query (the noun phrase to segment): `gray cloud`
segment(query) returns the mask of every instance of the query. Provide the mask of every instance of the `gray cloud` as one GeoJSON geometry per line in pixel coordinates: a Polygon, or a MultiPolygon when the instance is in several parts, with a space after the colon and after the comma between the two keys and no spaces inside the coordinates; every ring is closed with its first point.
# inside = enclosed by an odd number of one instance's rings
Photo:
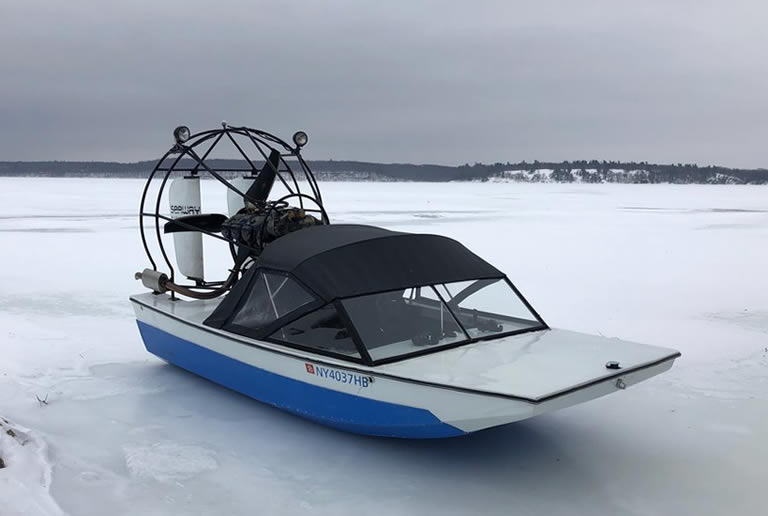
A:
{"type": "Polygon", "coordinates": [[[747,167],[768,166],[768,71],[768,40],[763,26],[768,10],[764,2],[645,1],[436,2],[261,2],[135,1],[122,3],[71,0],[67,2],[17,2],[0,7],[0,159],[132,160],[157,158],[169,144],[171,128],[182,122],[197,130],[213,127],[221,120],[263,128],[287,138],[298,127],[311,133],[307,157],[442,163],[589,158],[710,163],[747,167]]]}

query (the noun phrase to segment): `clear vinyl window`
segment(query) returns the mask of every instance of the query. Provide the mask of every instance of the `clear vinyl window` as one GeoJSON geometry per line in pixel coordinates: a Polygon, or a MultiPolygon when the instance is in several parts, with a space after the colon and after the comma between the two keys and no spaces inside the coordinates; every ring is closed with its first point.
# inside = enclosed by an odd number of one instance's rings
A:
{"type": "Polygon", "coordinates": [[[467,336],[442,301],[437,298],[432,287],[426,286],[357,297],[342,300],[343,305],[363,343],[374,361],[468,340],[467,336]]]}
{"type": "Polygon", "coordinates": [[[295,281],[288,277],[276,274],[260,272],[254,280],[247,298],[232,320],[231,323],[247,328],[261,328],[273,322],[279,318],[311,302],[315,299],[295,281]]]}
{"type": "Polygon", "coordinates": [[[507,333],[540,327],[541,323],[507,282],[503,279],[486,279],[436,285],[435,287],[472,339],[507,333]]]}
{"type": "Polygon", "coordinates": [[[274,340],[344,355],[360,358],[360,354],[344,322],[333,305],[328,305],[309,313],[279,329],[270,336],[274,340]]]}

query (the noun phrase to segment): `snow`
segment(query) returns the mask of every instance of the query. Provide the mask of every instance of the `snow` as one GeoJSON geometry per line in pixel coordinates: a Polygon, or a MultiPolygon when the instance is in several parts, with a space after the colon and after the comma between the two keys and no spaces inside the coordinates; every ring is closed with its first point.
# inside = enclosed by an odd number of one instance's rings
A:
{"type": "MultiPolygon", "coordinates": [[[[7,420],[0,435],[0,515],[31,515],[290,514],[628,514],[758,514],[763,506],[768,458],[768,280],[764,270],[768,251],[768,189],[756,186],[468,183],[454,184],[390,183],[325,183],[324,194],[331,216],[338,221],[379,224],[396,229],[434,232],[457,238],[508,274],[552,326],[681,349],[683,354],[671,371],[620,393],[565,410],[458,439],[426,442],[365,438],[334,431],[275,410],[169,366],[144,352],[126,297],[142,290],[132,274],[146,265],[135,225],[141,180],[1,178],[0,189],[0,415],[7,420]]],[[[203,210],[225,211],[212,182],[204,184],[203,210]]],[[[207,271],[227,262],[224,251],[206,264],[207,271]]]]}
{"type": "Polygon", "coordinates": [[[0,471],[0,505],[3,514],[32,514],[59,515],[63,513],[56,503],[48,494],[48,487],[51,482],[51,467],[47,460],[46,444],[26,428],[12,423],[4,418],[0,418],[0,457],[2,461],[0,471]]]}

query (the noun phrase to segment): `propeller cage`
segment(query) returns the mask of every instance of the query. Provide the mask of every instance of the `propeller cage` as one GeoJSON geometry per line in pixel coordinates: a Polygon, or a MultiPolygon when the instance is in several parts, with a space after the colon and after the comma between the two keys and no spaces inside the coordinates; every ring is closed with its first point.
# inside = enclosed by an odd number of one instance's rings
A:
{"type": "Polygon", "coordinates": [[[150,174],[144,186],[139,209],[139,227],[143,246],[153,271],[164,276],[164,284],[170,291],[200,298],[217,297],[231,287],[245,268],[246,258],[257,259],[263,246],[283,234],[312,225],[329,223],[317,182],[307,163],[300,154],[301,146],[294,146],[267,132],[245,127],[232,127],[222,123],[222,128],[193,134],[183,142],[177,141],[160,159],[150,174]],[[199,234],[228,243],[234,263],[227,280],[208,281],[192,276],[193,284],[183,284],[176,279],[179,266],[178,246],[175,266],[168,254],[164,240],[166,233],[174,233],[177,247],[184,232],[199,234]],[[168,196],[168,180],[180,177],[188,179],[212,178],[227,190],[229,203],[235,197],[242,207],[230,216],[197,210],[181,210],[162,200],[168,196]],[[277,200],[268,200],[274,184],[284,191],[277,200]],[[235,158],[220,159],[222,150],[235,158]],[[246,190],[242,184],[251,184],[246,190]]]}

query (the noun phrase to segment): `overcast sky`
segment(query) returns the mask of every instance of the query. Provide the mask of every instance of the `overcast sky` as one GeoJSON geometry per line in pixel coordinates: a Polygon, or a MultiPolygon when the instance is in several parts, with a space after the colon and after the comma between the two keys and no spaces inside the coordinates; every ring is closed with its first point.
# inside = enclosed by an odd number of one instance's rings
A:
{"type": "Polygon", "coordinates": [[[131,0],[127,2],[0,0],[0,160],[134,160],[158,158],[170,145],[172,127],[184,123],[195,131],[216,127],[222,121],[265,129],[287,139],[299,127],[310,134],[307,158],[455,164],[478,161],[610,159],[768,167],[768,3],[732,1],[481,1],[305,1],[300,2],[131,0]]]}

